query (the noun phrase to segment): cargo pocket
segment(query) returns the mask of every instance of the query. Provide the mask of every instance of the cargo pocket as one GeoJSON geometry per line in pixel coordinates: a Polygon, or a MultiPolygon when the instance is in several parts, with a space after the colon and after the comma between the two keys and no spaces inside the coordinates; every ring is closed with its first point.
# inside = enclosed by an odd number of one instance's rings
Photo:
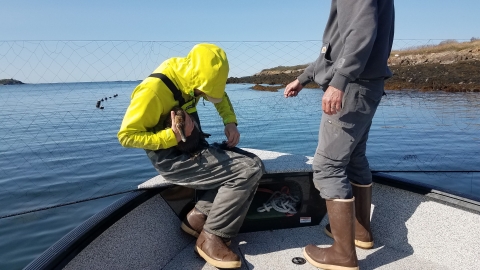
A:
{"type": "Polygon", "coordinates": [[[358,95],[356,104],[355,111],[369,117],[372,117],[376,110],[378,106],[383,95],[383,81],[374,80],[376,81],[371,81],[359,82],[357,83],[359,87],[358,95]]]}
{"type": "Polygon", "coordinates": [[[353,150],[355,139],[355,124],[343,122],[335,119],[330,118],[326,118],[322,125],[324,125],[321,131],[321,140],[319,145],[321,150],[323,148],[322,154],[329,159],[339,161],[344,160],[348,160],[350,155],[353,150]]]}

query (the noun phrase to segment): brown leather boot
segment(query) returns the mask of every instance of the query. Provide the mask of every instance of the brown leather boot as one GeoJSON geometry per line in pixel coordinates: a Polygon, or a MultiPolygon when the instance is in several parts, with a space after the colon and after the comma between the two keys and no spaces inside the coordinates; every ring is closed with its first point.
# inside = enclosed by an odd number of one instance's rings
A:
{"type": "Polygon", "coordinates": [[[357,257],[354,242],[354,224],[355,217],[354,198],[350,199],[341,199],[327,200],[326,203],[328,215],[331,225],[334,242],[332,246],[327,248],[322,248],[312,245],[305,246],[304,255],[307,260],[316,267],[324,269],[335,269],[350,270],[359,269],[357,257]]]}
{"type": "Polygon", "coordinates": [[[181,225],[181,229],[187,233],[197,238],[202,230],[207,218],[207,216],[199,211],[194,207],[186,216],[183,221],[181,225]]]}
{"type": "MultiPolygon", "coordinates": [[[[205,223],[207,218],[207,216],[199,211],[194,207],[186,216],[183,221],[181,225],[181,229],[185,232],[197,238],[203,229],[205,223]]],[[[231,245],[231,241],[230,239],[222,238],[227,246],[231,245]]]]}
{"type": "Polygon", "coordinates": [[[210,264],[218,268],[228,269],[239,268],[241,267],[241,261],[238,255],[237,255],[225,244],[224,240],[220,237],[202,230],[196,242],[195,251],[204,259],[210,264]]]}
{"type": "MultiPolygon", "coordinates": [[[[360,248],[365,249],[370,249],[374,247],[373,235],[371,231],[370,220],[371,205],[372,193],[372,184],[366,185],[362,185],[351,183],[352,187],[353,196],[355,197],[355,213],[356,217],[355,226],[355,245],[360,248]]],[[[330,224],[327,224],[324,230],[327,235],[333,238],[331,233],[330,224]]]]}

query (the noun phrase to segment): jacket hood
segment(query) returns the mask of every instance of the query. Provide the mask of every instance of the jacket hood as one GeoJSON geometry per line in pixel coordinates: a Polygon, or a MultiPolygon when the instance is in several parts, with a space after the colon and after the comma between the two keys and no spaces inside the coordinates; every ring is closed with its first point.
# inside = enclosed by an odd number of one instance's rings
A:
{"type": "Polygon", "coordinates": [[[162,72],[171,79],[176,82],[178,87],[184,92],[193,96],[193,90],[197,89],[203,92],[207,95],[214,98],[219,99],[223,98],[229,70],[229,65],[226,54],[221,48],[213,44],[202,43],[194,46],[185,58],[171,58],[163,63],[156,71],[162,72]]]}

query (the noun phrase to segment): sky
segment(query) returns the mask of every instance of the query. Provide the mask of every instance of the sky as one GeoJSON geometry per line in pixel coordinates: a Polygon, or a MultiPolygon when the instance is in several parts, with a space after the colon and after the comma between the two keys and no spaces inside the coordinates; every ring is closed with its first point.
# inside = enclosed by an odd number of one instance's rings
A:
{"type": "MultiPolygon", "coordinates": [[[[0,40],[126,40],[149,41],[283,41],[320,40],[329,10],[330,0],[300,0],[296,1],[272,0],[184,0],[168,1],[138,0],[134,1],[90,0],[75,1],[67,0],[19,0],[11,1],[0,0],[0,40]]],[[[438,0],[397,0],[395,4],[396,8],[396,39],[455,39],[464,40],[480,36],[480,0],[470,0],[442,1],[438,0]]]]}
{"type": "MultiPolygon", "coordinates": [[[[229,75],[235,77],[250,76],[264,69],[282,65],[291,66],[313,62],[317,56],[330,7],[330,0],[243,0],[239,1],[223,0],[182,0],[168,1],[138,0],[134,1],[90,0],[75,1],[67,0],[0,0],[0,78],[14,78],[28,83],[129,80],[140,80],[166,58],[185,55],[196,42],[215,42],[227,51],[231,67],[229,75]]],[[[396,0],[396,23],[394,49],[436,44],[444,40],[468,41],[473,37],[480,38],[480,0],[460,0],[452,1],[430,0],[396,0]]]]}

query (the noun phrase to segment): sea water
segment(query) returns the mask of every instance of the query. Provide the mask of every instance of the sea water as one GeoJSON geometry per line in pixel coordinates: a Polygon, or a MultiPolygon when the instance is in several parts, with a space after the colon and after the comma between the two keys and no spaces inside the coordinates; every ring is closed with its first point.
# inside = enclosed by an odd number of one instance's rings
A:
{"type": "MultiPolygon", "coordinates": [[[[118,142],[116,135],[129,102],[131,93],[138,82],[90,82],[84,83],[38,84],[0,87],[0,197],[2,201],[0,211],[0,269],[21,269],[57,240],[91,216],[156,174],[143,150],[122,148],[118,142]],[[98,101],[104,109],[95,107],[98,101]]],[[[439,189],[461,195],[476,196],[480,193],[480,115],[480,93],[423,92],[404,90],[400,91],[386,91],[372,124],[367,151],[371,169],[404,177],[417,182],[435,186],[439,189]]],[[[313,156],[318,140],[318,129],[321,117],[321,99],[324,92],[319,89],[305,89],[295,98],[283,98],[283,88],[276,92],[252,91],[249,84],[227,84],[227,91],[238,119],[241,136],[239,147],[252,148],[309,156],[313,156]]],[[[202,101],[197,106],[204,131],[211,134],[210,142],[220,142],[225,139],[222,120],[211,103],[202,101]]]]}

